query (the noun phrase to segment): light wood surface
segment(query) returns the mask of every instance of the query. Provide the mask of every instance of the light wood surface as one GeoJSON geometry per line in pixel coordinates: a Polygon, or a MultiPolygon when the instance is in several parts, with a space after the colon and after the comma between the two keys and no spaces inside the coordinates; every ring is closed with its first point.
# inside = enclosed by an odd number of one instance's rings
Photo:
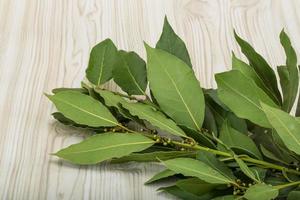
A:
{"type": "MultiPolygon", "coordinates": [[[[106,0],[101,1],[87,0],[60,0],[34,1],[0,0],[0,199],[6,200],[15,199],[35,200],[40,199],[103,199],[107,200],[128,199],[172,199],[173,197],[155,192],[159,185],[144,186],[143,182],[163,167],[153,164],[140,164],[132,163],[121,165],[102,165],[85,167],[73,166],[49,154],[81,140],[85,133],[55,123],[50,115],[55,109],[42,92],[50,92],[52,88],[79,86],[87,64],[91,47],[101,40],[110,37],[121,49],[137,51],[144,58],[143,40],[154,46],[161,32],[164,15],[168,16],[170,22],[178,34],[185,40],[191,56],[195,72],[203,87],[214,87],[213,74],[230,68],[232,49],[239,56],[241,55],[238,47],[233,38],[233,27],[243,37],[250,41],[268,60],[274,66],[284,64],[284,54],[278,38],[280,30],[285,27],[299,56],[300,49],[300,1],[276,0],[156,0],[106,0]]],[[[112,88],[117,88],[112,84],[108,84],[112,88]]]]}

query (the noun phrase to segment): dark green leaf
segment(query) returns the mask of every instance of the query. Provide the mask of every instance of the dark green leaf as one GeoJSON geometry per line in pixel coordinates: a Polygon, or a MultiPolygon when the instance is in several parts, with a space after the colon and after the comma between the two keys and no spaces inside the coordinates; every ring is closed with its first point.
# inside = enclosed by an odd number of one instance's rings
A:
{"type": "Polygon", "coordinates": [[[189,158],[177,158],[171,160],[163,161],[163,162],[167,168],[177,173],[181,173],[185,176],[191,176],[196,177],[209,183],[219,184],[223,184],[232,183],[232,181],[226,177],[219,173],[219,172],[212,168],[208,165],[201,161],[189,158]]]}
{"type": "MultiPolygon", "coordinates": [[[[244,134],[237,131],[231,127],[228,121],[225,121],[222,127],[219,137],[220,140],[230,148],[238,154],[246,154],[252,157],[255,157],[259,159],[263,159],[260,153],[253,140],[248,136],[244,134]]],[[[224,148],[222,145],[218,145],[218,148],[224,150],[224,148]]]]}
{"type": "Polygon", "coordinates": [[[159,40],[156,45],[156,48],[161,49],[177,57],[182,60],[190,67],[192,67],[192,66],[188,52],[188,51],[185,44],[182,40],[173,30],[167,19],[165,16],[163,30],[159,40]]]}
{"type": "Polygon", "coordinates": [[[299,200],[300,198],[300,191],[291,191],[288,195],[287,200],[299,200]]]}
{"type": "Polygon", "coordinates": [[[145,95],[145,90],[147,86],[147,79],[146,64],[143,59],[139,57],[139,55],[134,52],[127,52],[122,50],[118,52],[119,56],[119,58],[114,66],[113,73],[113,78],[116,83],[121,87],[123,91],[127,92],[130,95],[145,95]]]}
{"type": "Polygon", "coordinates": [[[204,131],[199,131],[193,130],[182,126],[181,125],[182,131],[183,129],[186,134],[186,135],[192,138],[197,142],[202,145],[210,148],[216,149],[216,145],[214,143],[208,136],[209,133],[205,133],[204,131]]]}
{"type": "Polygon", "coordinates": [[[203,198],[197,196],[190,193],[186,192],[182,190],[176,186],[171,186],[167,187],[163,187],[158,189],[161,191],[166,192],[179,198],[185,200],[203,200],[203,198]]]}
{"type": "Polygon", "coordinates": [[[204,119],[204,113],[205,109],[204,98],[201,88],[191,68],[187,67],[183,61],[172,55],[160,49],[154,49],[146,45],[147,55],[148,77],[150,84],[150,88],[152,91],[154,96],[162,110],[168,115],[179,125],[185,126],[189,128],[200,130],[204,119]]]}
{"type": "Polygon", "coordinates": [[[227,196],[222,196],[211,199],[214,200],[231,200],[238,199],[240,198],[235,198],[235,196],[233,195],[225,195],[227,196]]]}
{"type": "Polygon", "coordinates": [[[55,155],[76,164],[94,164],[110,159],[115,158],[119,158],[131,154],[131,153],[141,151],[151,146],[156,142],[144,136],[139,134],[125,133],[116,133],[108,132],[110,133],[101,134],[90,137],[82,142],[77,144],[72,145],[68,147],[57,152],[55,155]]]}
{"type": "Polygon", "coordinates": [[[251,186],[248,190],[247,190],[244,196],[246,199],[251,200],[268,200],[275,199],[278,195],[279,194],[277,189],[269,185],[267,185],[262,183],[251,186]]]}
{"type": "Polygon", "coordinates": [[[296,152],[294,153],[300,154],[300,131],[299,133],[300,127],[300,122],[294,117],[283,111],[269,106],[265,104],[262,104],[263,109],[265,112],[272,126],[276,131],[283,142],[290,150],[296,152]]]}
{"type": "Polygon", "coordinates": [[[64,116],[78,124],[86,125],[91,127],[110,126],[114,126],[118,125],[118,122],[109,111],[106,107],[96,100],[89,96],[83,94],[79,92],[69,91],[63,91],[51,96],[52,95],[48,95],[48,97],[55,105],[59,112],[61,112],[64,116]]]}
{"type": "Polygon", "coordinates": [[[73,91],[80,92],[84,94],[88,94],[88,93],[87,89],[83,88],[56,88],[52,90],[53,95],[54,94],[64,91],[73,91]]]}
{"type": "Polygon", "coordinates": [[[95,85],[100,85],[106,82],[112,78],[112,71],[114,64],[118,57],[117,53],[117,49],[113,43],[110,39],[106,39],[95,46],[92,50],[90,56],[88,67],[86,71],[86,76],[89,81],[95,85]]]}
{"type": "Polygon", "coordinates": [[[183,137],[187,137],[185,133],[177,126],[175,122],[170,119],[167,118],[164,114],[159,111],[158,111],[153,107],[149,105],[137,102],[137,103],[122,102],[122,107],[123,107],[129,111],[131,115],[136,116],[140,119],[145,120],[149,122],[154,126],[157,127],[162,130],[166,131],[171,134],[183,137]]]}
{"type": "Polygon", "coordinates": [[[220,73],[215,76],[219,88],[218,93],[219,97],[223,103],[231,109],[238,117],[247,119],[261,126],[268,127],[270,126],[269,122],[266,117],[261,107],[260,101],[270,105],[276,107],[276,104],[252,81],[248,80],[240,71],[232,70],[234,71],[220,73]]]}
{"type": "Polygon", "coordinates": [[[283,109],[288,112],[291,110],[294,104],[298,91],[299,80],[299,76],[297,66],[297,58],[296,53],[292,46],[289,38],[287,34],[286,34],[283,29],[280,34],[280,40],[283,47],[285,51],[286,57],[286,66],[282,66],[278,68],[278,72],[280,77],[280,81],[282,89],[283,97],[283,109]]]}
{"type": "Polygon", "coordinates": [[[273,70],[262,56],[258,54],[250,44],[241,38],[234,31],[235,38],[241,48],[242,51],[249,61],[250,65],[253,67],[257,74],[263,81],[264,83],[273,94],[276,97],[277,101],[276,103],[280,105],[282,101],[280,92],[277,85],[277,81],[276,76],[273,70]]]}
{"type": "Polygon", "coordinates": [[[203,181],[197,178],[189,178],[187,179],[179,180],[176,182],[176,186],[180,188],[182,190],[189,193],[193,194],[197,196],[201,196],[206,194],[212,191],[218,185],[212,184],[210,184],[203,181]]]}
{"type": "Polygon", "coordinates": [[[168,169],[166,169],[156,174],[151,178],[147,181],[146,180],[145,184],[149,184],[160,180],[163,179],[173,176],[176,174],[175,172],[168,169]]]}
{"type": "Polygon", "coordinates": [[[236,178],[233,174],[232,172],[224,163],[217,159],[215,155],[211,153],[203,151],[199,151],[196,158],[201,161],[208,165],[212,168],[217,171],[224,176],[228,178],[226,179],[232,180],[233,183],[236,178]]]}

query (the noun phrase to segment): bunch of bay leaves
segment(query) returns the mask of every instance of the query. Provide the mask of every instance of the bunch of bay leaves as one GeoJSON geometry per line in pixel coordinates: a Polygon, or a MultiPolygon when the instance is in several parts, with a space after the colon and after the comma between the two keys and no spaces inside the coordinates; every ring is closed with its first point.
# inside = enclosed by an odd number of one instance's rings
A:
{"type": "Polygon", "coordinates": [[[134,162],[157,162],[165,166],[164,170],[153,176],[146,184],[168,180],[172,185],[158,189],[184,199],[215,199],[238,199],[259,200],[282,199],[295,200],[300,198],[300,173],[299,169],[300,153],[300,115],[299,102],[296,111],[292,109],[297,98],[299,77],[296,54],[288,36],[283,30],[280,34],[280,41],[286,55],[286,64],[277,67],[278,80],[275,72],[267,62],[250,44],[234,33],[236,40],[247,60],[246,62],[238,58],[232,52],[232,70],[216,74],[217,89],[203,89],[193,73],[191,61],[185,44],[173,30],[165,17],[163,31],[154,49],[145,43],[147,58],[146,63],[137,53],[119,50],[109,38],[93,47],[86,72],[86,77],[81,88],[58,88],[53,90],[53,95],[46,95],[55,105],[58,111],[52,115],[61,123],[81,129],[88,129],[93,134],[83,141],[58,151],[55,155],[72,163],[80,165],[93,165],[108,160],[112,163],[134,162]],[[112,79],[120,87],[123,92],[105,90],[103,85],[112,79]]]}

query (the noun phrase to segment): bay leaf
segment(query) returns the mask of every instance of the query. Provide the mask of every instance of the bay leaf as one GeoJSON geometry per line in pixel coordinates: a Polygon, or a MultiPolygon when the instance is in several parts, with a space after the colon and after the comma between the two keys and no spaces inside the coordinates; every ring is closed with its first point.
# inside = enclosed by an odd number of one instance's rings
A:
{"type": "Polygon", "coordinates": [[[264,127],[270,127],[270,124],[263,111],[259,102],[263,102],[267,104],[275,107],[277,106],[268,95],[265,94],[262,89],[261,89],[252,81],[248,80],[240,71],[232,70],[234,71],[225,72],[217,74],[215,76],[218,86],[218,95],[222,102],[232,110],[238,117],[250,120],[252,122],[264,127]]]}
{"type": "Polygon", "coordinates": [[[278,195],[279,194],[278,190],[270,185],[267,185],[263,183],[259,183],[259,184],[254,185],[249,188],[244,195],[245,198],[249,200],[270,200],[275,199],[278,195]]]}
{"type": "Polygon", "coordinates": [[[112,78],[112,70],[115,63],[118,57],[117,53],[117,49],[113,43],[110,39],[106,39],[95,46],[92,49],[90,56],[88,67],[86,71],[86,76],[89,81],[95,85],[99,85],[103,84],[108,81],[112,78]]]}
{"type": "Polygon", "coordinates": [[[165,17],[164,21],[163,30],[159,40],[156,45],[157,50],[158,49],[161,49],[177,57],[185,62],[188,66],[192,68],[192,66],[189,54],[185,44],[183,40],[175,33],[170,24],[168,21],[167,17],[165,17]]]}
{"type": "Polygon", "coordinates": [[[283,110],[290,112],[293,106],[298,93],[299,77],[299,73],[297,67],[297,58],[296,53],[287,34],[286,34],[283,29],[280,34],[280,41],[284,49],[286,56],[286,66],[280,66],[278,69],[278,73],[280,77],[280,81],[282,89],[283,97],[283,110]]]}
{"type": "Polygon", "coordinates": [[[149,105],[137,102],[135,103],[126,102],[122,102],[121,104],[123,108],[127,109],[129,111],[131,115],[138,117],[140,119],[145,120],[149,122],[154,126],[171,134],[183,137],[187,137],[187,136],[176,124],[173,120],[167,118],[164,114],[159,111],[158,111],[153,107],[149,105]]]}
{"type": "Polygon", "coordinates": [[[205,198],[199,197],[193,194],[186,192],[182,190],[178,187],[176,185],[172,185],[174,186],[162,187],[157,190],[161,191],[166,192],[170,194],[179,198],[179,199],[190,200],[208,200],[211,198],[205,198]]]}
{"type": "Polygon", "coordinates": [[[163,161],[164,165],[169,169],[177,173],[183,174],[185,176],[189,176],[196,177],[200,179],[209,183],[218,184],[223,184],[232,183],[232,181],[215,170],[208,165],[201,161],[189,158],[174,158],[176,159],[166,160],[168,161],[163,161]]]}
{"type": "Polygon", "coordinates": [[[149,184],[160,180],[163,179],[173,176],[176,174],[175,172],[168,169],[166,169],[156,174],[144,183],[147,184],[149,184]]]}
{"type": "MultiPolygon", "coordinates": [[[[231,127],[228,121],[226,120],[223,124],[222,128],[220,132],[219,139],[230,148],[235,152],[238,154],[246,154],[250,156],[251,157],[255,157],[258,159],[262,159],[262,157],[257,147],[252,139],[248,136],[244,134],[239,132],[231,127]]],[[[218,145],[219,150],[220,149],[225,150],[223,146],[222,145],[218,145]]]]}
{"type": "Polygon", "coordinates": [[[249,61],[250,64],[256,72],[257,74],[263,81],[270,91],[272,91],[273,95],[276,96],[277,101],[276,103],[280,105],[281,105],[282,101],[280,92],[278,88],[276,76],[274,71],[273,70],[263,57],[255,51],[253,47],[247,42],[240,37],[238,36],[236,32],[234,32],[234,35],[236,40],[241,48],[242,51],[249,61]]]}
{"type": "Polygon", "coordinates": [[[140,134],[130,133],[119,133],[107,132],[109,133],[100,134],[92,136],[85,140],[77,144],[72,145],[57,152],[55,155],[76,164],[83,164],[81,165],[94,164],[99,163],[106,160],[114,158],[119,158],[131,154],[131,153],[141,151],[151,146],[156,142],[140,134]]]}
{"type": "Polygon", "coordinates": [[[300,122],[294,117],[283,111],[279,109],[274,108],[263,103],[262,102],[262,106],[265,113],[270,123],[277,133],[287,148],[296,153],[299,155],[300,153],[300,122]]]}
{"type": "Polygon", "coordinates": [[[217,185],[215,184],[213,184],[207,183],[197,178],[187,178],[189,179],[184,179],[176,181],[176,186],[180,188],[182,190],[193,194],[197,196],[201,196],[206,194],[210,192],[214,189],[215,189],[217,185]]]}
{"type": "Polygon", "coordinates": [[[186,157],[195,158],[196,154],[195,152],[191,151],[177,151],[171,150],[173,151],[161,151],[147,152],[133,153],[127,156],[121,157],[123,158],[114,159],[110,162],[115,163],[121,163],[133,161],[140,162],[154,162],[160,160],[165,160],[182,157],[186,157]]]}
{"type": "Polygon", "coordinates": [[[146,64],[142,58],[137,54],[134,52],[128,52],[121,50],[118,52],[119,58],[116,62],[113,69],[113,78],[114,80],[122,89],[124,91],[130,95],[145,95],[145,90],[147,86],[147,77],[146,64]]]}
{"type": "Polygon", "coordinates": [[[237,70],[238,70],[246,77],[251,80],[255,82],[256,85],[260,88],[275,102],[279,105],[281,104],[277,101],[277,98],[272,91],[267,87],[265,83],[257,73],[252,66],[249,65],[243,61],[237,58],[233,52],[232,57],[232,69],[237,70]]]}
{"type": "Polygon", "coordinates": [[[61,112],[64,116],[78,124],[85,125],[92,127],[109,126],[114,126],[118,125],[118,122],[105,106],[98,101],[89,96],[86,95],[79,92],[69,91],[64,91],[58,93],[54,95],[47,95],[50,100],[54,103],[59,112],[61,112]]]}
{"type": "Polygon", "coordinates": [[[245,162],[236,155],[234,155],[234,158],[236,162],[240,168],[241,171],[247,176],[253,180],[258,183],[260,183],[260,181],[254,173],[254,171],[253,171],[249,168],[245,162]]]}
{"type": "Polygon", "coordinates": [[[217,158],[214,154],[208,152],[202,151],[198,151],[196,158],[199,160],[203,162],[212,168],[217,171],[224,176],[229,180],[231,180],[233,183],[236,178],[231,170],[222,162],[218,159],[217,158]]]}
{"type": "Polygon", "coordinates": [[[154,49],[145,44],[147,53],[148,78],[150,83],[150,89],[152,90],[153,94],[161,109],[179,125],[185,126],[192,129],[200,130],[204,119],[204,113],[205,109],[204,96],[201,88],[191,68],[187,67],[183,61],[172,55],[160,49],[154,49]]]}
{"type": "Polygon", "coordinates": [[[299,200],[300,198],[300,191],[299,190],[297,191],[291,191],[288,195],[287,200],[299,200]]]}

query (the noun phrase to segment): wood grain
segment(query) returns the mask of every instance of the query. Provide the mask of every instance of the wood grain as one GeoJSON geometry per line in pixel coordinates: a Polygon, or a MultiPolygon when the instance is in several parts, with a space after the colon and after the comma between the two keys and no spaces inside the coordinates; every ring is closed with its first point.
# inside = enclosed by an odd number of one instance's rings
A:
{"type": "MultiPolygon", "coordinates": [[[[300,26],[299,1],[277,0],[166,0],[107,0],[100,1],[66,0],[36,1],[0,0],[0,7],[0,199],[26,199],[30,200],[41,199],[152,199],[172,199],[173,197],[155,192],[159,185],[144,186],[143,182],[163,167],[153,164],[141,164],[131,163],[123,165],[110,165],[104,164],[99,166],[81,167],[71,165],[54,158],[50,153],[81,140],[85,133],[59,125],[49,116],[55,109],[42,93],[50,92],[52,88],[79,86],[87,64],[91,47],[101,40],[110,37],[121,49],[137,51],[144,58],[145,56],[142,40],[154,46],[161,32],[164,15],[167,15],[176,32],[186,41],[192,60],[194,70],[203,87],[215,87],[213,74],[230,68],[231,50],[235,51],[237,55],[242,56],[233,37],[233,27],[243,37],[250,41],[267,59],[274,67],[284,63],[284,54],[278,39],[279,33],[283,27],[289,34],[299,56],[300,48],[300,26]]],[[[114,83],[109,83],[108,87],[116,89],[114,83]]]]}

